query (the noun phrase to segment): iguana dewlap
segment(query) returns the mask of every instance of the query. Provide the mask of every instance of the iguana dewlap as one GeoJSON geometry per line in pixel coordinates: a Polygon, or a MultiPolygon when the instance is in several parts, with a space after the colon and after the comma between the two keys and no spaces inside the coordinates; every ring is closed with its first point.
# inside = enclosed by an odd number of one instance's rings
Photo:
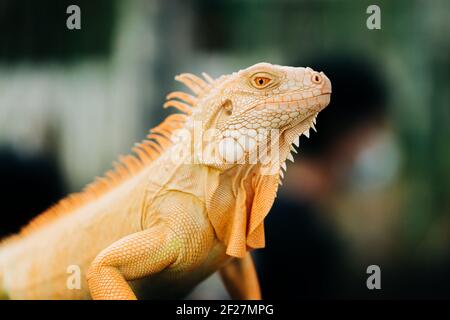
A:
{"type": "Polygon", "coordinates": [[[273,204],[287,158],[292,159],[293,144],[298,146],[300,134],[309,135],[309,128],[314,126],[316,116],[330,101],[331,83],[325,75],[308,68],[297,68],[260,63],[246,69],[214,79],[205,74],[202,79],[191,74],[181,74],[175,78],[196,93],[172,92],[164,106],[178,108],[182,113],[170,115],[148,135],[146,139],[133,148],[134,155],[122,156],[113,169],[78,193],[69,196],[36,218],[18,234],[4,240],[0,246],[0,292],[13,299],[133,299],[137,297],[165,298],[182,296],[211,274],[219,270],[227,288],[234,298],[260,298],[259,285],[249,250],[264,247],[264,219],[273,204]],[[80,284],[75,281],[80,270],[80,284]]]}

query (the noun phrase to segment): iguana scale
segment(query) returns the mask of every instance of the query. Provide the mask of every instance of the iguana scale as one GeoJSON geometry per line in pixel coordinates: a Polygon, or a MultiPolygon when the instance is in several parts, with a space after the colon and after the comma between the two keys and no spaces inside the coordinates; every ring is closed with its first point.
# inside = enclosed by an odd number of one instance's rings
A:
{"type": "Polygon", "coordinates": [[[33,220],[17,234],[3,240],[0,246],[0,292],[12,299],[118,299],[181,297],[212,273],[219,271],[230,294],[235,298],[259,299],[261,295],[250,251],[264,246],[264,219],[273,204],[286,161],[298,145],[300,134],[308,135],[318,113],[330,103],[331,83],[325,75],[308,68],[297,68],[260,63],[240,71],[214,79],[206,74],[201,78],[191,74],[181,74],[174,78],[191,89],[194,96],[180,91],[170,93],[164,107],[174,107],[183,112],[170,115],[159,125],[151,130],[147,138],[133,148],[134,155],[121,156],[112,169],[86,187],[82,192],[70,195],[33,220]],[[79,270],[80,284],[74,287],[69,283],[79,270]]]}

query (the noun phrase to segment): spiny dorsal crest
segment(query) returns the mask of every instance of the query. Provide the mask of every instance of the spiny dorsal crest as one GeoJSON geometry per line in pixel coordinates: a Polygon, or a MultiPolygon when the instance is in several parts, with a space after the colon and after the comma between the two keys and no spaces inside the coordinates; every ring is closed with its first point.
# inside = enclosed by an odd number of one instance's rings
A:
{"type": "Polygon", "coordinates": [[[67,214],[89,202],[96,199],[114,188],[139,172],[146,166],[157,158],[173,144],[172,139],[172,134],[178,129],[182,128],[185,124],[188,116],[192,114],[192,110],[197,104],[198,100],[212,88],[214,81],[208,74],[202,73],[204,80],[192,74],[186,73],[182,73],[174,78],[188,87],[196,95],[191,95],[181,91],[175,91],[166,96],[167,101],[163,106],[164,108],[173,107],[182,112],[182,114],[171,114],[161,123],[150,130],[146,138],[132,148],[134,155],[120,155],[118,161],[113,162],[113,169],[108,170],[102,177],[97,177],[93,182],[89,184],[80,192],[71,194],[64,198],[44,212],[35,218],[21,230],[20,234],[25,234],[37,229],[41,226],[48,223],[61,216],[67,214]]]}

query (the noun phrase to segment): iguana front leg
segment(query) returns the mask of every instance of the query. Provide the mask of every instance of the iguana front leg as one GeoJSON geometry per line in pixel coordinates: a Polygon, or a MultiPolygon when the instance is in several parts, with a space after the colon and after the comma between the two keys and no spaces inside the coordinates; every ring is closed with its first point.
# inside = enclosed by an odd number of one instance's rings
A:
{"type": "Polygon", "coordinates": [[[174,235],[168,227],[160,225],[143,231],[132,234],[119,240],[108,247],[99,254],[93,262],[88,272],[87,277],[89,288],[93,299],[112,299],[116,300],[133,299],[137,298],[126,281],[149,276],[158,272],[171,265],[176,259],[178,255],[178,246],[174,235]]]}
{"type": "Polygon", "coordinates": [[[244,299],[257,300],[261,299],[261,293],[256,271],[251,254],[247,253],[245,257],[241,259],[237,258],[232,259],[230,262],[220,269],[220,273],[225,286],[233,299],[244,299]]]}

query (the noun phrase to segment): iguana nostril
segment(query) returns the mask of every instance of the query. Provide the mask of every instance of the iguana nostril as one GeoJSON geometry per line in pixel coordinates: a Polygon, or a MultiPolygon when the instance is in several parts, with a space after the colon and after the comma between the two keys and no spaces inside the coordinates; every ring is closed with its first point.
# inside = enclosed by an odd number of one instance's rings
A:
{"type": "Polygon", "coordinates": [[[312,81],[313,83],[320,84],[322,81],[322,76],[321,78],[320,74],[315,74],[314,76],[313,74],[312,81]]]}

